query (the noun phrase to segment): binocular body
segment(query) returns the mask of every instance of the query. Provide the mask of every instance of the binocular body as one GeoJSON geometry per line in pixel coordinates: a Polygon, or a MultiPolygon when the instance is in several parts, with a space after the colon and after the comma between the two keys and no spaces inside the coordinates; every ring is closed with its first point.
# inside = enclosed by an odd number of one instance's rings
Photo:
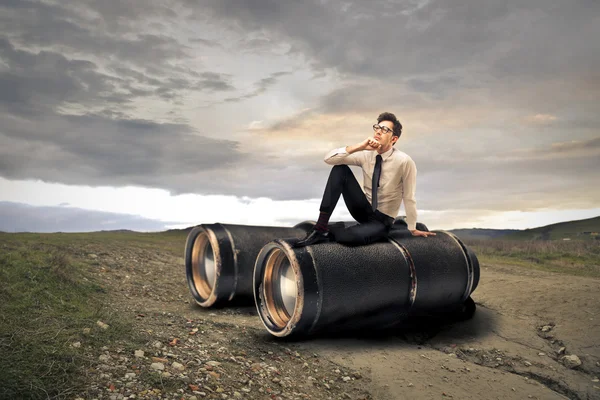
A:
{"type": "MultiPolygon", "coordinates": [[[[425,238],[412,236],[403,220],[397,219],[386,241],[352,247],[333,242],[298,248],[293,245],[315,226],[313,221],[305,221],[291,228],[219,224],[198,225],[188,235],[185,252],[186,273],[189,288],[197,304],[203,307],[212,307],[230,304],[255,305],[263,325],[273,336],[302,336],[324,331],[351,330],[367,328],[381,329],[400,323],[409,316],[443,314],[472,315],[475,306],[470,296],[477,286],[480,272],[477,257],[452,233],[437,230],[437,235],[425,238]]],[[[424,224],[419,223],[417,229],[428,230],[424,224]]],[[[343,222],[347,227],[357,222],[343,222]]]]}

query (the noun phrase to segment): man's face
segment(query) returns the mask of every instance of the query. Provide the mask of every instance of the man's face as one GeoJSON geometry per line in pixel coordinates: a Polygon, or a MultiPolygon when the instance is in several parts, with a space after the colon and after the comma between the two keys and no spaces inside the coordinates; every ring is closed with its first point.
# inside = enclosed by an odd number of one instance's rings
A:
{"type": "Polygon", "coordinates": [[[382,145],[382,148],[386,148],[393,145],[397,141],[398,137],[393,135],[393,123],[390,121],[381,121],[378,125],[385,128],[379,129],[374,132],[375,134],[374,138],[382,145]]]}

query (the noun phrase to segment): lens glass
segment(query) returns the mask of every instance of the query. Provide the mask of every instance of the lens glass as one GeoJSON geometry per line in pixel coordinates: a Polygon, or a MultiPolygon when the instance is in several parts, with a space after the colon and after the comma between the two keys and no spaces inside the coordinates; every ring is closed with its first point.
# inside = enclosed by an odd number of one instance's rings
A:
{"type": "Polygon", "coordinates": [[[278,295],[280,302],[283,306],[287,315],[290,316],[293,314],[297,295],[297,288],[295,274],[286,256],[281,262],[281,265],[279,269],[279,275],[277,283],[279,287],[278,295]]]}
{"type": "Polygon", "coordinates": [[[294,269],[285,253],[280,249],[272,249],[265,261],[263,280],[263,294],[268,318],[278,329],[282,329],[287,325],[294,315],[296,310],[298,293],[298,284],[294,269]]]}
{"type": "Polygon", "coordinates": [[[211,290],[214,286],[216,277],[216,268],[215,264],[213,251],[209,241],[206,241],[206,246],[204,250],[204,258],[203,262],[204,274],[206,281],[211,290]]]}
{"type": "Polygon", "coordinates": [[[218,264],[215,261],[215,255],[209,239],[207,233],[200,233],[196,238],[192,248],[192,276],[193,284],[197,292],[198,300],[205,301],[209,299],[216,285],[217,273],[218,264]]]}

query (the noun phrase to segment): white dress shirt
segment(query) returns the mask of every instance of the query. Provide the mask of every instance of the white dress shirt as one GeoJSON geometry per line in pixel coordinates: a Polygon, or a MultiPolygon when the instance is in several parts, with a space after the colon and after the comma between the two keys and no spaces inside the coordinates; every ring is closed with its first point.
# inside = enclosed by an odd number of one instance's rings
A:
{"type": "MultiPolygon", "coordinates": [[[[417,171],[415,163],[407,154],[392,147],[391,149],[381,154],[382,158],[381,173],[378,191],[378,211],[396,219],[403,200],[406,213],[406,222],[410,230],[416,229],[417,213],[415,196],[417,171]]],[[[345,147],[331,150],[323,159],[329,165],[350,165],[361,166],[363,173],[363,189],[369,202],[372,202],[372,177],[378,152],[364,150],[349,154],[345,147]]]]}

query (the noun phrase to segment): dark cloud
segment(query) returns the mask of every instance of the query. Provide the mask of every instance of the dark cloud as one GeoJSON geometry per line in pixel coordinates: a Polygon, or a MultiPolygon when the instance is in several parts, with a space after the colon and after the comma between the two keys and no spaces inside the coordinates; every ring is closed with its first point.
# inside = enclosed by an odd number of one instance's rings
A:
{"type": "Polygon", "coordinates": [[[197,83],[196,88],[201,90],[205,89],[211,91],[231,91],[236,89],[228,82],[230,76],[223,74],[211,72],[205,72],[201,74],[202,80],[197,83]]]}
{"type": "MultiPolygon", "coordinates": [[[[53,50],[29,50],[17,47],[9,40],[0,36],[0,159],[0,174],[11,179],[37,179],[74,184],[137,185],[166,188],[176,191],[196,191],[188,182],[169,178],[187,170],[201,171],[209,176],[211,171],[244,161],[245,157],[236,151],[237,144],[233,141],[209,139],[202,136],[187,124],[148,121],[133,117],[136,100],[153,98],[177,103],[182,92],[189,90],[213,92],[234,90],[227,75],[206,71],[185,73],[189,67],[173,68],[170,75],[164,76],[159,68],[135,68],[126,62],[137,57],[130,54],[103,67],[90,59],[67,56],[53,50]]],[[[142,41],[133,46],[138,54],[143,55],[145,39],[157,46],[155,56],[160,55],[161,46],[173,47],[167,38],[141,33],[136,36],[142,41]]],[[[57,6],[26,4],[27,14],[52,13],[57,6]]],[[[156,67],[166,60],[159,57],[156,67]]],[[[175,45],[174,56],[180,46],[175,45]]],[[[168,60],[170,54],[162,53],[168,60]]]]}
{"type": "Polygon", "coordinates": [[[31,52],[15,48],[8,40],[0,38],[0,58],[9,68],[0,71],[0,103],[4,104],[10,112],[18,114],[34,114],[51,109],[56,110],[65,103],[123,110],[124,106],[137,98],[150,98],[154,96],[171,99],[186,90],[229,91],[235,89],[227,82],[228,77],[220,73],[204,72],[200,74],[198,79],[178,77],[157,78],[126,67],[114,67],[115,76],[101,72],[99,66],[89,60],[69,59],[63,55],[50,51],[31,52]]]}
{"type": "Polygon", "coordinates": [[[384,109],[399,108],[398,106],[406,107],[408,105],[414,107],[424,103],[420,94],[406,92],[400,84],[389,84],[385,82],[370,82],[368,83],[353,83],[339,88],[332,91],[320,99],[319,106],[315,108],[314,112],[321,112],[325,114],[354,113],[377,113],[384,109]]]}
{"type": "Polygon", "coordinates": [[[252,98],[260,95],[268,90],[268,88],[276,84],[280,77],[291,74],[291,72],[282,71],[280,72],[272,73],[271,75],[256,82],[252,91],[248,93],[241,96],[233,97],[229,97],[224,100],[224,102],[229,103],[233,103],[238,102],[252,98]]]}
{"type": "Polygon", "coordinates": [[[213,48],[217,47],[219,48],[223,46],[218,42],[213,40],[209,40],[200,38],[189,38],[191,39],[187,39],[192,43],[198,43],[208,47],[212,47],[213,48]]]}
{"type": "Polygon", "coordinates": [[[17,49],[7,40],[0,38],[0,58],[9,68],[0,71],[0,101],[10,113],[22,115],[32,115],[54,109],[64,103],[76,103],[88,107],[91,103],[102,104],[126,103],[135,95],[130,91],[117,96],[113,94],[121,89],[127,91],[126,85],[121,85],[122,80],[98,72],[95,64],[86,60],[70,60],[60,54],[54,52],[44,51],[34,53],[17,49]]]}
{"type": "Polygon", "coordinates": [[[446,93],[455,91],[457,89],[466,87],[465,82],[461,82],[460,78],[451,76],[440,76],[442,77],[430,78],[411,78],[406,81],[406,87],[418,93],[422,92],[430,94],[437,98],[441,98],[445,97],[446,93]]]}
{"type": "Polygon", "coordinates": [[[195,15],[206,14],[217,20],[229,22],[229,28],[257,35],[261,41],[292,46],[289,54],[297,54],[305,58],[317,71],[333,68],[345,77],[344,83],[323,100],[318,111],[327,113],[350,112],[421,104],[425,107],[459,104],[480,106],[484,101],[500,110],[515,109],[532,112],[565,112],[576,104],[578,108],[595,112],[595,101],[589,98],[592,92],[597,99],[600,90],[596,65],[600,65],[600,42],[585,39],[600,36],[600,26],[597,22],[600,3],[591,1],[576,2],[535,0],[527,1],[462,0],[339,2],[332,1],[278,2],[267,0],[244,2],[233,0],[205,0],[195,15]]]}
{"type": "Polygon", "coordinates": [[[600,32],[596,17],[600,7],[597,2],[578,2],[556,1],[551,4],[543,0],[524,2],[515,0],[501,3],[491,0],[465,0],[417,2],[379,1],[345,3],[313,1],[299,2],[279,2],[268,0],[241,2],[234,0],[206,0],[202,12],[212,12],[215,18],[232,21],[250,31],[257,31],[273,41],[282,40],[290,42],[296,51],[310,56],[323,66],[330,66],[350,73],[383,78],[404,76],[408,74],[437,73],[453,69],[468,70],[490,64],[498,77],[525,75],[533,77],[545,74],[590,72],[591,61],[598,61],[600,45],[581,40],[582,37],[596,37],[600,32]]]}
{"type": "MultiPolygon", "coordinates": [[[[237,142],[224,139],[210,139],[201,135],[185,123],[162,123],[134,118],[129,115],[137,98],[159,97],[164,99],[175,98],[178,90],[185,90],[189,82],[177,77],[158,79],[149,70],[143,71],[114,64],[112,74],[101,72],[101,68],[91,61],[74,59],[48,50],[35,52],[19,49],[6,39],[0,39],[0,54],[2,61],[8,68],[0,71],[0,103],[5,106],[0,115],[0,174],[10,179],[35,179],[79,185],[133,185],[164,188],[176,193],[268,195],[278,198],[301,198],[301,190],[281,191],[281,185],[290,175],[263,184],[264,175],[276,172],[279,168],[267,165],[263,169],[261,156],[254,158],[239,152],[237,142]],[[64,111],[65,106],[83,110],[83,114],[74,115],[64,111]],[[219,174],[227,178],[218,180],[219,174]]],[[[195,90],[231,91],[230,76],[222,73],[202,72],[197,74],[195,90]]],[[[276,72],[257,82],[248,97],[253,97],[263,93],[289,72],[276,72]]],[[[302,174],[296,172],[292,179],[298,179],[302,174]]]]}
{"type": "Polygon", "coordinates": [[[59,3],[30,1],[0,3],[0,49],[4,52],[1,56],[9,68],[3,75],[2,88],[11,108],[34,113],[39,111],[28,100],[23,108],[23,97],[35,98],[36,106],[41,103],[59,105],[65,101],[85,107],[91,102],[99,106],[92,111],[102,113],[126,110],[135,99],[154,99],[181,106],[183,96],[192,92],[218,93],[234,91],[229,77],[220,73],[198,70],[201,64],[194,49],[186,44],[183,38],[172,36],[172,31],[156,30],[155,21],[170,27],[178,25],[178,6],[169,7],[160,1],[126,2],[112,0],[102,4],[63,1],[59,3]],[[39,91],[39,95],[31,95],[31,91],[39,91]]]}
{"type": "Polygon", "coordinates": [[[58,232],[85,232],[126,229],[136,231],[163,231],[167,229],[167,225],[172,225],[176,223],[153,220],[134,215],[112,213],[88,210],[65,206],[51,207],[34,206],[18,203],[0,201],[0,231],[9,232],[41,232],[45,233],[58,232]]]}
{"type": "MultiPolygon", "coordinates": [[[[600,41],[588,40],[600,35],[599,2],[462,0],[341,2],[255,0],[248,3],[236,0],[110,1],[97,2],[12,0],[0,3],[0,174],[13,179],[35,179],[76,184],[135,185],[166,188],[176,193],[228,194],[281,199],[320,197],[330,168],[322,162],[322,154],[273,148],[263,154],[249,153],[226,132],[216,140],[204,137],[172,110],[163,112],[170,120],[141,120],[139,110],[152,101],[167,109],[183,103],[186,93],[198,94],[202,104],[236,103],[263,95],[291,72],[264,73],[251,87],[239,90],[237,77],[220,70],[203,70],[204,55],[242,60],[245,55],[276,56],[277,68],[283,70],[302,58],[315,77],[328,78],[326,71],[334,70],[337,87],[317,101],[298,105],[310,109],[271,125],[265,130],[283,137],[292,129],[301,130],[319,118],[373,115],[385,110],[397,113],[406,128],[400,146],[417,161],[419,206],[434,209],[545,205],[598,199],[598,192],[591,186],[598,168],[597,145],[597,100],[600,86],[595,65],[600,64],[600,41]],[[434,127],[427,137],[417,137],[412,120],[403,117],[418,112],[434,127]],[[471,109],[475,115],[456,127],[441,120],[449,113],[461,121],[471,109]],[[489,140],[489,131],[502,132],[502,140],[489,140]]],[[[330,137],[334,147],[354,135],[334,132],[330,137]]],[[[246,126],[248,122],[231,119],[228,126],[246,126]]],[[[261,71],[248,71],[250,77],[261,71]]]]}
{"type": "Polygon", "coordinates": [[[11,179],[26,179],[34,177],[47,181],[75,184],[136,185],[167,188],[177,191],[203,191],[180,179],[170,180],[174,176],[191,171],[201,171],[208,175],[221,168],[243,162],[244,156],[236,152],[236,142],[211,139],[197,135],[189,126],[140,120],[114,120],[96,115],[74,116],[41,116],[27,123],[0,115],[0,141],[1,175],[11,179]]]}
{"type": "Polygon", "coordinates": [[[19,46],[50,48],[59,51],[70,51],[82,55],[94,56],[104,60],[117,59],[122,62],[130,62],[142,67],[147,64],[157,66],[167,72],[171,62],[190,58],[189,48],[174,38],[160,33],[148,33],[139,26],[145,18],[161,16],[164,20],[170,17],[165,7],[153,7],[151,3],[143,4],[135,4],[131,2],[106,1],[106,7],[101,7],[95,1],[85,5],[80,2],[54,4],[30,1],[23,1],[17,6],[12,8],[10,3],[0,4],[0,33],[19,46]]]}

